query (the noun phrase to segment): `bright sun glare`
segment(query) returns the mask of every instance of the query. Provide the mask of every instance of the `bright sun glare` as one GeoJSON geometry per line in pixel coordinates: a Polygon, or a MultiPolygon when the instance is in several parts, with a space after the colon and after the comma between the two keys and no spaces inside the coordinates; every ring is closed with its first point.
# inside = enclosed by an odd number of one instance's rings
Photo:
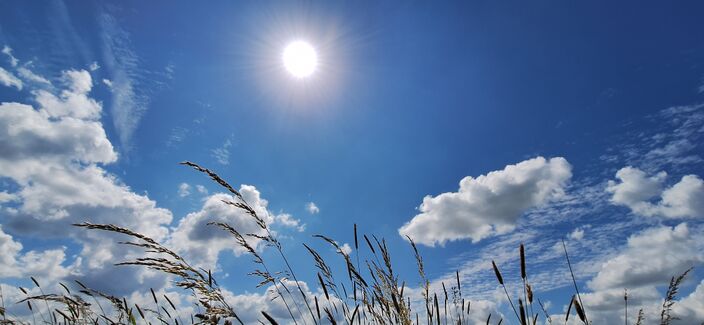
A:
{"type": "Polygon", "coordinates": [[[283,62],[287,71],[297,78],[305,78],[311,76],[315,71],[318,63],[317,58],[317,54],[314,48],[308,43],[304,41],[295,41],[288,44],[284,50],[283,55],[283,62]]]}

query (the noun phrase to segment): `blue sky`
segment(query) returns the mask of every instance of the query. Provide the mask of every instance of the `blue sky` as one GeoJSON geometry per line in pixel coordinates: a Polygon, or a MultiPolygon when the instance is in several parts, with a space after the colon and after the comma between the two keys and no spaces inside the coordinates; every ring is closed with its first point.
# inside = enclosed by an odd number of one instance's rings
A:
{"type": "MultiPolygon", "coordinates": [[[[300,243],[313,243],[331,260],[336,254],[311,235],[323,234],[352,245],[352,227],[386,239],[400,274],[417,288],[415,262],[404,234],[418,242],[434,286],[460,272],[468,295],[479,302],[478,320],[490,312],[511,316],[492,275],[491,258],[515,275],[518,243],[524,242],[534,263],[535,287],[554,315],[563,314],[571,293],[564,260],[554,246],[565,237],[578,267],[577,277],[596,320],[623,316],[610,306],[626,286],[643,306],[657,306],[659,294],[670,277],[695,265],[695,272],[685,284],[679,310],[683,323],[703,319],[704,189],[701,146],[704,129],[704,27],[699,14],[704,7],[697,2],[552,3],[487,2],[427,3],[317,2],[211,2],[206,5],[157,2],[8,2],[0,4],[0,187],[0,247],[11,253],[0,259],[0,281],[7,286],[26,285],[30,274],[51,281],[79,278],[126,296],[147,286],[173,291],[162,277],[132,269],[113,269],[110,260],[124,257],[130,250],[114,247],[115,238],[71,229],[70,222],[88,221],[128,225],[158,238],[215,272],[238,302],[246,294],[265,297],[249,276],[249,259],[213,229],[198,226],[215,217],[248,227],[244,218],[218,205],[220,187],[177,163],[187,159],[212,169],[247,193],[268,218],[303,280],[316,292],[312,260],[300,243]],[[287,43],[303,38],[318,50],[319,67],[310,78],[296,79],[283,69],[281,55],[287,43]]],[[[272,251],[262,248],[263,254],[275,258],[272,251]]]]}

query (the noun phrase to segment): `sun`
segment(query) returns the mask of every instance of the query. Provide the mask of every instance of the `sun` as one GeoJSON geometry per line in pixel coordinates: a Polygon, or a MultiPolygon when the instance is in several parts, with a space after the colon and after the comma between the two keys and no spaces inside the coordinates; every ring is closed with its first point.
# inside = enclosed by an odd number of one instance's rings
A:
{"type": "Polygon", "coordinates": [[[312,45],[304,41],[293,41],[286,46],[283,52],[283,60],[284,66],[289,73],[296,78],[300,79],[310,77],[316,70],[318,63],[318,59],[317,54],[312,45]]]}

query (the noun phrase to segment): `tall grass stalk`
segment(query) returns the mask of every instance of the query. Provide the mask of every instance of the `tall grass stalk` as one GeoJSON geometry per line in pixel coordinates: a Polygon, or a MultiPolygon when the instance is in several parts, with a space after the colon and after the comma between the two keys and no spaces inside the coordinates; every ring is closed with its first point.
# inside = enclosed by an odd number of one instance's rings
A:
{"type": "MultiPolygon", "coordinates": [[[[578,288],[571,263],[569,257],[565,242],[563,237],[562,242],[562,244],[568,266],[573,284],[576,292],[576,296],[578,300],[580,305],[583,306],[582,300],[581,299],[581,295],[578,288]]],[[[585,311],[585,323],[589,323],[585,311]]]]}

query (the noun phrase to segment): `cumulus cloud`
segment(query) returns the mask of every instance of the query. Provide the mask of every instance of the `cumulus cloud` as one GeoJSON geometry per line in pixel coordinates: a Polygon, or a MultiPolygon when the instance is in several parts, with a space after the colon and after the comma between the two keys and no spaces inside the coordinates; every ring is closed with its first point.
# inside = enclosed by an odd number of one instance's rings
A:
{"type": "MultiPolygon", "coordinates": [[[[583,302],[590,312],[589,316],[592,322],[605,323],[611,323],[617,320],[620,314],[623,313],[624,303],[624,288],[612,288],[588,293],[582,295],[583,302]]],[[[634,306],[645,307],[662,298],[662,296],[654,286],[643,286],[645,287],[628,288],[629,305],[634,306]]],[[[655,310],[659,310],[659,308],[648,308],[647,312],[651,313],[655,310]]]]}
{"type": "Polygon", "coordinates": [[[89,97],[88,94],[92,87],[92,79],[90,75],[87,71],[83,70],[77,71],[72,70],[63,72],[63,79],[69,88],[62,91],[58,96],[46,90],[38,90],[36,93],[36,99],[43,111],[53,118],[66,118],[70,117],[83,120],[98,120],[102,111],[101,105],[95,100],[89,97]]]}
{"type": "MultiPolygon", "coordinates": [[[[243,234],[253,234],[265,236],[266,232],[258,226],[253,218],[242,210],[225,203],[223,201],[237,202],[231,195],[223,193],[215,193],[205,199],[201,210],[190,213],[181,219],[169,238],[169,246],[185,256],[195,264],[205,268],[215,269],[219,254],[223,251],[230,251],[237,257],[246,251],[236,243],[232,235],[214,226],[206,225],[210,222],[223,222],[229,224],[243,234]]],[[[305,227],[300,221],[285,213],[275,214],[268,210],[268,202],[254,186],[242,184],[239,190],[247,202],[268,225],[294,228],[299,231],[303,231],[305,227]]],[[[248,243],[256,249],[260,248],[261,240],[253,237],[247,237],[248,243]]]]}
{"type": "Polygon", "coordinates": [[[29,274],[46,279],[53,280],[67,276],[76,265],[68,266],[63,266],[66,256],[64,248],[39,251],[32,251],[22,252],[24,246],[19,242],[14,240],[13,237],[3,231],[0,225],[0,251],[4,253],[0,255],[0,278],[21,278],[25,277],[29,274]]]}
{"type": "Polygon", "coordinates": [[[199,193],[208,195],[208,191],[207,188],[202,185],[196,185],[196,189],[199,193]]]}
{"type": "Polygon", "coordinates": [[[529,209],[543,204],[564,194],[564,187],[572,175],[570,164],[563,158],[559,157],[548,159],[539,157],[508,166],[502,170],[494,171],[476,178],[469,176],[460,181],[459,191],[445,193],[435,196],[426,196],[419,208],[420,213],[398,230],[400,234],[409,236],[418,243],[432,246],[455,240],[470,239],[474,242],[493,235],[505,233],[513,230],[519,217],[529,209]]]}
{"type": "Polygon", "coordinates": [[[677,302],[673,308],[673,313],[679,320],[678,322],[682,324],[695,324],[702,321],[704,318],[704,280],[702,280],[691,294],[677,302]]]}
{"type": "MultiPolygon", "coordinates": [[[[226,300],[237,312],[243,323],[248,324],[255,324],[260,320],[264,320],[260,311],[265,311],[281,324],[292,324],[291,318],[282,299],[278,298],[276,286],[272,285],[267,287],[265,293],[249,293],[235,294],[225,289],[224,294],[226,300]]],[[[298,282],[309,301],[308,302],[313,308],[312,312],[315,313],[315,306],[314,297],[318,298],[321,315],[325,320],[324,308],[329,309],[335,317],[338,317],[337,322],[344,323],[343,313],[339,306],[345,303],[331,293],[328,300],[320,288],[314,291],[310,289],[307,283],[303,281],[298,282]]],[[[294,314],[300,323],[313,323],[305,304],[304,299],[296,287],[296,281],[285,279],[281,281],[291,293],[293,299],[289,298],[288,292],[280,283],[277,288],[286,295],[286,299],[294,314]]]]}
{"type": "MultiPolygon", "coordinates": [[[[75,229],[69,224],[87,221],[97,223],[111,223],[130,228],[159,240],[166,238],[172,217],[170,211],[157,207],[155,202],[146,196],[137,194],[101,166],[117,161],[117,155],[100,122],[102,105],[88,96],[93,83],[90,74],[83,70],[69,70],[62,73],[62,84],[55,92],[43,89],[32,90],[36,106],[13,102],[0,104],[0,176],[13,183],[12,191],[5,193],[13,198],[13,206],[2,209],[4,232],[30,238],[71,238],[81,247],[75,262],[82,258],[82,263],[75,273],[87,282],[92,278],[106,290],[119,294],[138,287],[146,281],[155,280],[148,273],[125,268],[116,269],[112,264],[126,257],[131,249],[114,245],[114,238],[105,234],[75,229]],[[110,283],[100,280],[105,278],[122,279],[110,283]]],[[[62,250],[38,253],[29,251],[14,259],[29,266],[31,259],[40,256],[50,265],[63,265],[67,262],[62,250]]],[[[151,283],[155,288],[162,284],[151,283]]]]}
{"type": "Polygon", "coordinates": [[[685,222],[672,228],[668,227],[658,227],[649,229],[633,236],[629,237],[626,248],[618,255],[603,264],[599,272],[588,284],[592,290],[602,290],[614,288],[633,288],[648,285],[667,283],[671,276],[681,273],[696,264],[704,261],[704,256],[701,249],[704,243],[697,241],[685,222]]]}
{"type": "MultiPolygon", "coordinates": [[[[499,320],[503,319],[502,324],[510,323],[509,316],[513,317],[513,313],[510,315],[504,315],[501,311],[506,309],[511,310],[504,295],[503,291],[490,294],[486,296],[466,296],[467,292],[464,287],[463,293],[467,303],[465,307],[470,310],[464,316],[466,324],[485,324],[491,313],[491,319],[490,324],[498,324],[499,320]]],[[[412,310],[419,312],[421,319],[423,319],[423,314],[426,310],[425,301],[423,296],[424,288],[408,286],[404,290],[404,296],[410,298],[412,310]]],[[[431,304],[433,299],[432,295],[436,292],[440,305],[442,309],[443,295],[443,281],[450,296],[452,290],[449,284],[455,282],[454,270],[450,277],[443,279],[440,278],[433,280],[429,283],[429,290],[431,294],[431,304]]],[[[459,308],[455,308],[451,295],[447,301],[448,321],[450,325],[450,315],[459,312],[459,308]]]]}
{"type": "MultiPolygon", "coordinates": [[[[216,193],[206,199],[201,210],[190,213],[180,220],[178,225],[171,234],[169,245],[178,252],[184,254],[189,260],[197,265],[213,269],[221,251],[230,251],[238,256],[246,251],[237,244],[231,235],[206,223],[213,222],[221,222],[228,223],[243,234],[250,233],[260,235],[265,235],[264,231],[258,226],[253,218],[239,209],[225,203],[222,201],[236,201],[232,196],[222,193],[216,193]]],[[[267,201],[262,199],[254,186],[241,185],[240,191],[247,201],[262,219],[269,223],[273,222],[273,217],[267,212],[267,201]]],[[[248,238],[249,244],[254,247],[258,246],[261,241],[256,238],[248,238]]]]}
{"type": "Polygon", "coordinates": [[[621,182],[609,181],[606,191],[613,194],[611,199],[614,204],[627,206],[637,213],[642,213],[650,209],[652,205],[647,201],[662,193],[662,184],[668,175],[664,171],[648,178],[645,172],[633,167],[624,167],[617,172],[616,176],[621,182]]]}
{"type": "MultiPolygon", "coordinates": [[[[136,194],[114,175],[106,171],[103,166],[117,161],[118,157],[101,124],[102,104],[90,97],[93,81],[89,72],[82,70],[64,71],[57,90],[37,89],[31,91],[36,106],[20,103],[0,103],[0,177],[13,185],[0,192],[2,223],[0,246],[3,250],[1,277],[28,276],[63,278],[78,278],[97,289],[117,295],[128,294],[145,287],[162,288],[168,283],[163,275],[141,268],[114,267],[114,263],[126,260],[136,252],[132,247],[114,244],[123,239],[113,234],[74,228],[70,224],[83,222],[110,223],[129,228],[161,242],[166,242],[198,265],[215,266],[219,252],[229,249],[237,255],[243,253],[226,233],[205,225],[209,221],[222,221],[230,223],[244,233],[263,234],[251,218],[239,210],[224,204],[221,200],[233,198],[221,193],[212,195],[205,199],[201,210],[187,215],[171,232],[168,227],[172,220],[172,214],[145,195],[136,194]],[[72,239],[79,249],[75,256],[66,256],[64,248],[44,251],[24,251],[21,243],[11,236],[26,238],[72,239]],[[104,281],[107,277],[116,281],[104,281]]],[[[283,228],[291,228],[301,231],[306,226],[289,214],[268,212],[268,203],[254,186],[243,185],[240,189],[245,198],[268,224],[283,228]]],[[[192,193],[192,185],[180,186],[180,194],[192,193]]],[[[198,186],[194,190],[207,195],[206,187],[198,186]]],[[[256,247],[261,245],[256,237],[251,244],[256,247]]]]}
{"type": "Polygon", "coordinates": [[[294,217],[289,214],[285,213],[281,213],[281,214],[275,216],[275,219],[277,223],[283,226],[295,229],[299,232],[303,232],[305,229],[305,224],[302,224],[300,220],[294,218],[294,217]]]}
{"type": "Polygon", "coordinates": [[[485,323],[489,316],[491,315],[492,323],[495,319],[498,324],[498,319],[506,319],[506,316],[501,313],[499,306],[496,302],[488,300],[478,299],[476,300],[471,300],[471,312],[466,316],[466,320],[468,320],[468,324],[480,324],[485,323]]]}
{"type": "MultiPolygon", "coordinates": [[[[623,319],[623,306],[624,288],[628,289],[629,305],[642,307],[646,313],[646,320],[658,319],[663,297],[658,287],[666,287],[671,277],[676,276],[688,269],[704,262],[704,256],[701,252],[704,247],[704,243],[698,235],[692,232],[686,222],[673,227],[661,226],[648,228],[629,237],[626,245],[614,256],[602,263],[594,277],[586,283],[590,291],[581,295],[589,314],[590,321],[597,323],[613,323],[623,319]]],[[[699,315],[696,308],[704,303],[704,298],[698,288],[693,293],[677,302],[673,315],[684,316],[682,324],[688,324],[699,315]],[[690,322],[683,321],[688,318],[690,322]]],[[[564,315],[553,315],[559,317],[564,317],[564,315]]]]}
{"type": "MultiPolygon", "coordinates": [[[[287,309],[282,300],[279,298],[275,287],[271,284],[264,293],[246,293],[237,295],[230,292],[226,292],[226,299],[235,309],[243,312],[242,315],[238,314],[244,323],[256,323],[261,317],[261,313],[257,310],[264,310],[274,318],[281,321],[290,319],[287,309]]],[[[292,281],[284,280],[286,285],[296,297],[296,302],[302,305],[302,298],[297,290],[292,289],[297,285],[292,281]]],[[[299,282],[304,290],[308,298],[315,296],[310,291],[305,282],[299,282]]],[[[288,304],[295,303],[287,296],[288,304]]],[[[325,298],[319,297],[319,301],[323,302],[325,298]]],[[[285,292],[280,284],[278,289],[285,292]]],[[[291,306],[295,312],[295,307],[291,306]]],[[[295,316],[300,316],[296,312],[295,316]]],[[[304,306],[298,306],[304,308],[304,306]]]]}
{"type": "MultiPolygon", "coordinates": [[[[46,110],[35,110],[32,106],[16,103],[1,103],[0,108],[0,149],[2,153],[0,164],[4,164],[5,168],[12,169],[0,173],[17,175],[21,178],[28,177],[34,168],[47,168],[51,165],[42,162],[67,163],[73,161],[87,163],[107,163],[115,161],[117,157],[107,139],[100,123],[95,121],[70,118],[54,120],[49,118],[53,115],[46,110]],[[24,165],[14,165],[21,161],[24,165]]],[[[13,175],[2,175],[10,177],[13,175]]]]}
{"type": "Polygon", "coordinates": [[[667,173],[661,172],[653,176],[649,176],[642,170],[630,166],[620,169],[616,174],[617,181],[610,180],[605,191],[612,193],[611,203],[628,207],[633,213],[647,217],[658,216],[669,218],[698,218],[704,216],[704,181],[696,175],[684,175],[679,182],[668,188],[664,188],[664,183],[667,178],[667,173]]]}
{"type": "Polygon", "coordinates": [[[320,210],[314,202],[308,202],[306,205],[306,210],[311,214],[316,214],[320,212],[320,210]]]}

